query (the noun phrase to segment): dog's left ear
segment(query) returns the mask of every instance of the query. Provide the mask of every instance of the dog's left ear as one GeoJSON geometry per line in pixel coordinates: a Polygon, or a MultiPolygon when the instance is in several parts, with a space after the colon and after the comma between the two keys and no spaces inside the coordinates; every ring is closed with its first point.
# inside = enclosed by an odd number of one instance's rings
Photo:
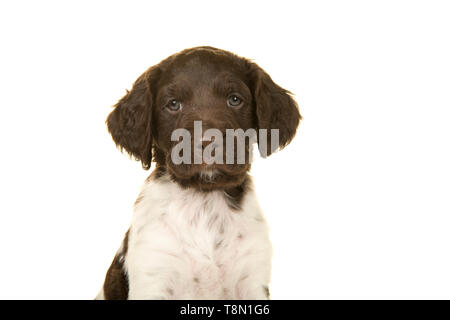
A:
{"type": "Polygon", "coordinates": [[[290,92],[277,85],[265,71],[254,63],[251,63],[250,70],[250,75],[252,87],[251,89],[255,103],[257,121],[258,129],[267,129],[267,150],[261,150],[261,141],[258,141],[261,153],[263,157],[268,156],[276,150],[271,150],[271,137],[272,129],[278,129],[279,139],[278,144],[279,150],[288,145],[295,135],[299,123],[302,118],[297,104],[290,92]]]}
{"type": "Polygon", "coordinates": [[[152,87],[160,72],[159,68],[156,66],[150,68],[139,77],[135,82],[131,90],[123,97],[119,101],[114,107],[114,109],[109,115],[106,121],[108,130],[117,146],[121,151],[124,150],[137,160],[142,162],[143,168],[147,170],[151,167],[152,153],[152,130],[151,128],[152,120],[153,100],[152,87]]]}

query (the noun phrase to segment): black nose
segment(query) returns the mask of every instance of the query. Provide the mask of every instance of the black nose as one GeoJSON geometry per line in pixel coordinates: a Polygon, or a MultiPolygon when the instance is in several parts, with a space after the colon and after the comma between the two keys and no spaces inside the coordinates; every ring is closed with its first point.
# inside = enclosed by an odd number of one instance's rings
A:
{"type": "Polygon", "coordinates": [[[208,140],[203,139],[201,143],[202,150],[203,150],[207,147],[206,146],[210,145],[214,147],[218,147],[218,145],[215,141],[215,137],[211,137],[211,138],[212,139],[208,140]]]}

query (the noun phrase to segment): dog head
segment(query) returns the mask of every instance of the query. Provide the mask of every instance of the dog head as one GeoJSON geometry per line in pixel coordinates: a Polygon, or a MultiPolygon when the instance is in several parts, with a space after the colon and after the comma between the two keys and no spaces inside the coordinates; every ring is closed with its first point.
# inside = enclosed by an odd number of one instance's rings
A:
{"type": "Polygon", "coordinates": [[[147,70],[137,79],[132,88],[114,107],[107,119],[108,129],[118,147],[140,161],[145,169],[150,168],[152,158],[157,164],[158,168],[169,172],[175,180],[186,186],[194,186],[203,190],[223,189],[238,186],[243,182],[250,167],[252,138],[257,140],[263,156],[270,155],[274,148],[267,149],[267,145],[273,146],[273,139],[280,149],[286,146],[294,136],[301,117],[296,103],[288,91],[275,84],[267,73],[254,63],[226,51],[210,47],[195,47],[173,55],[147,70]],[[239,147],[237,131],[251,134],[244,135],[244,143],[239,147]]]}

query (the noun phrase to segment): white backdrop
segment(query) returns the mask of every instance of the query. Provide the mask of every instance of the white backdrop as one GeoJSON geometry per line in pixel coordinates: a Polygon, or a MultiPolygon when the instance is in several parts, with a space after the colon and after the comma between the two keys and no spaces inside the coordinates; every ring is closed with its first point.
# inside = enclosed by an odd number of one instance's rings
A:
{"type": "Polygon", "coordinates": [[[142,2],[126,1],[38,1],[3,1],[0,5],[0,132],[1,150],[0,181],[0,298],[89,299],[94,297],[102,284],[104,275],[130,221],[132,206],[140,186],[149,173],[117,150],[106,130],[104,122],[113,105],[145,69],[169,55],[185,48],[200,45],[216,46],[253,59],[268,72],[277,83],[296,94],[304,118],[295,141],[283,151],[265,160],[257,158],[252,170],[261,202],[270,225],[275,254],[271,290],[273,299],[358,298],[450,298],[450,147],[450,5],[444,1],[219,1],[142,2]]]}

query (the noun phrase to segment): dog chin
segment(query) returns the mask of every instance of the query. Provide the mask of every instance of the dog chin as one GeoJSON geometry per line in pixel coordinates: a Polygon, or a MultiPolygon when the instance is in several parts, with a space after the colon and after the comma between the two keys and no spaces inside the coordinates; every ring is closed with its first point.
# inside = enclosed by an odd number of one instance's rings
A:
{"type": "Polygon", "coordinates": [[[205,168],[205,169],[199,172],[199,177],[200,179],[208,182],[210,181],[214,181],[214,180],[220,173],[220,171],[216,169],[211,169],[205,168]]]}
{"type": "Polygon", "coordinates": [[[173,178],[182,185],[188,187],[194,187],[205,191],[232,188],[240,185],[244,181],[250,166],[248,164],[240,165],[218,165],[214,164],[210,165],[203,164],[197,165],[185,165],[187,164],[176,165],[169,161],[166,165],[173,178]]]}

